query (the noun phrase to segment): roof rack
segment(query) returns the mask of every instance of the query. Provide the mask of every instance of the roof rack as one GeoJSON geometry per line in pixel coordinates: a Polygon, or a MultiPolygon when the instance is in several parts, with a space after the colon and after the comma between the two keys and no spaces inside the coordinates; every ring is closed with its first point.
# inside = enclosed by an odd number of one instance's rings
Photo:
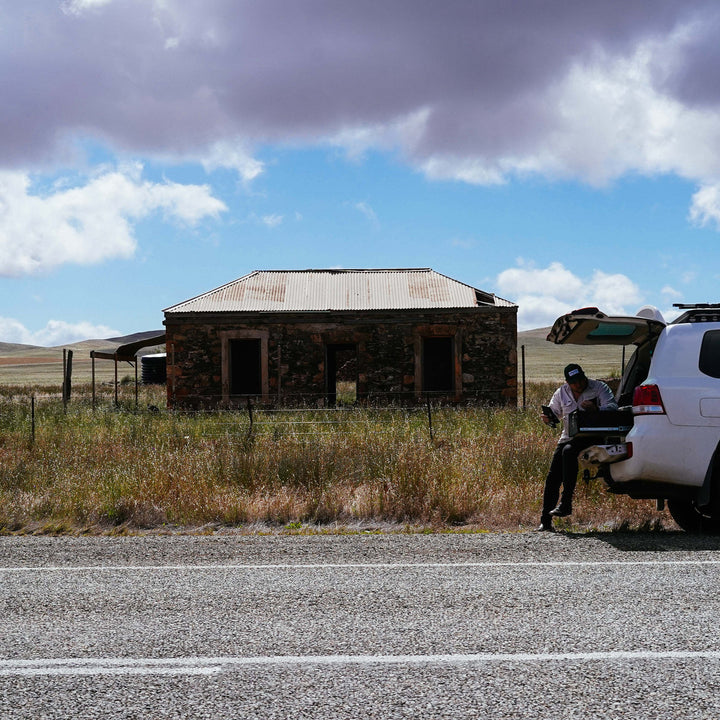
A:
{"type": "Polygon", "coordinates": [[[720,303],[697,303],[693,304],[675,303],[674,306],[685,311],[671,323],[674,324],[693,323],[716,322],[720,322],[720,303]]]}
{"type": "Polygon", "coordinates": [[[682,309],[701,309],[720,308],[720,303],[700,303],[690,304],[678,303],[674,303],[673,306],[682,309]]]}

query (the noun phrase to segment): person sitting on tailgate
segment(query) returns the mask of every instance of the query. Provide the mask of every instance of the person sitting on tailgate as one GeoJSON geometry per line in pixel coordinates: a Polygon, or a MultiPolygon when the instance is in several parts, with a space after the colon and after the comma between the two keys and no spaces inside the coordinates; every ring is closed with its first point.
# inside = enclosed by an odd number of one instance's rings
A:
{"type": "MultiPolygon", "coordinates": [[[[565,366],[564,373],[566,382],[555,391],[548,406],[562,423],[562,432],[555,450],[545,482],[543,497],[540,531],[552,531],[552,518],[569,516],[572,512],[572,499],[578,475],[578,456],[580,451],[593,444],[593,440],[581,437],[571,439],[568,427],[568,417],[574,410],[591,411],[617,410],[618,406],[611,389],[602,381],[587,378],[580,365],[573,363],[565,366]],[[562,495],[558,503],[562,485],[562,495]]],[[[551,423],[552,419],[543,413],[540,418],[547,424],[551,423]]]]}

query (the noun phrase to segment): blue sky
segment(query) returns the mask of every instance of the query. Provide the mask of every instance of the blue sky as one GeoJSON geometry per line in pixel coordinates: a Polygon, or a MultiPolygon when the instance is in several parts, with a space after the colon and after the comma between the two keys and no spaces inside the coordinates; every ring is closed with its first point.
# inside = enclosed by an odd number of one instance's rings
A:
{"type": "Polygon", "coordinates": [[[400,0],[262,0],[29,0],[25,3],[0,0],[0,87],[4,88],[0,140],[0,341],[51,345],[162,328],[162,309],[258,269],[428,267],[519,304],[519,329],[542,327],[576,306],[595,305],[609,313],[633,313],[644,304],[655,305],[671,318],[673,302],[720,302],[716,289],[720,272],[720,92],[719,7],[709,0],[666,0],[593,3],[400,0]]]}

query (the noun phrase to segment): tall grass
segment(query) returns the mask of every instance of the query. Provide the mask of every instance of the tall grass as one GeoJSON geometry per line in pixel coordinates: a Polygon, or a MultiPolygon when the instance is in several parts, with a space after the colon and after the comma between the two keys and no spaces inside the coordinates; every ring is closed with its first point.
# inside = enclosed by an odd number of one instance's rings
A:
{"type": "MultiPolygon", "coordinates": [[[[307,410],[256,414],[252,434],[247,415],[240,413],[185,414],[165,412],[162,390],[143,388],[137,409],[127,388],[117,409],[105,397],[94,411],[86,395],[64,407],[58,399],[38,400],[33,439],[28,397],[34,388],[14,388],[12,395],[0,396],[0,529],[7,531],[92,531],[113,528],[156,528],[164,526],[261,525],[294,528],[307,524],[393,523],[440,528],[459,525],[480,529],[513,529],[533,527],[539,518],[543,481],[557,436],[538,421],[538,407],[553,387],[532,386],[526,410],[503,408],[433,408],[431,436],[425,412],[408,409],[344,409],[334,413],[307,410]]],[[[659,526],[654,506],[604,494],[599,480],[579,484],[573,519],[561,521],[568,527],[636,527],[659,526]]]]}

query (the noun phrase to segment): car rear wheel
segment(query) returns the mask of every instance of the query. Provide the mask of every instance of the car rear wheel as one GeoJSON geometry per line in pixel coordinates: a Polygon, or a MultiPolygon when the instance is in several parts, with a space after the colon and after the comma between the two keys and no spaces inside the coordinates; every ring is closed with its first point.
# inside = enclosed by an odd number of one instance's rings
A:
{"type": "Polygon", "coordinates": [[[720,534],[720,514],[714,513],[712,516],[701,512],[693,502],[688,500],[668,500],[667,504],[669,512],[677,524],[685,531],[689,533],[700,534],[720,534]]]}

